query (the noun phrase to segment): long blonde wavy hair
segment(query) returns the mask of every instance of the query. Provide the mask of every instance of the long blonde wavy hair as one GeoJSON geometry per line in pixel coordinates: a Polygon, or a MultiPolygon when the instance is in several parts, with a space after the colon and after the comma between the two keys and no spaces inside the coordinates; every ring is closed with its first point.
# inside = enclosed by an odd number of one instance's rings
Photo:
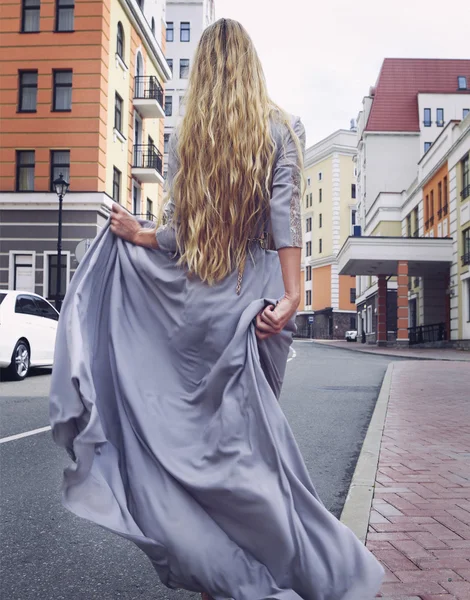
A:
{"type": "Polygon", "coordinates": [[[179,167],[168,191],[175,204],[174,220],[178,223],[177,240],[181,263],[186,264],[190,272],[209,284],[219,281],[244,264],[250,239],[257,235],[261,219],[269,213],[275,147],[270,124],[273,119],[286,124],[296,142],[301,162],[300,144],[292,129],[289,116],[269,99],[261,62],[251,39],[241,24],[234,20],[220,19],[204,31],[195,54],[185,102],[185,113],[179,128],[176,151],[179,161],[179,167]]]}

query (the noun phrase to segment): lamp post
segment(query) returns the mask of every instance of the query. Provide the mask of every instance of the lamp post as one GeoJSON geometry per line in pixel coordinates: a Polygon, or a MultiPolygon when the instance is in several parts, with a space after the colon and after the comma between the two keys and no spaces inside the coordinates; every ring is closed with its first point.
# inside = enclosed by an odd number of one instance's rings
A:
{"type": "Polygon", "coordinates": [[[56,310],[60,311],[61,272],[62,236],[62,209],[63,199],[66,194],[70,184],[64,180],[62,172],[59,176],[53,183],[54,189],[59,199],[59,208],[58,231],[57,256],[56,294],[55,303],[56,310]]]}

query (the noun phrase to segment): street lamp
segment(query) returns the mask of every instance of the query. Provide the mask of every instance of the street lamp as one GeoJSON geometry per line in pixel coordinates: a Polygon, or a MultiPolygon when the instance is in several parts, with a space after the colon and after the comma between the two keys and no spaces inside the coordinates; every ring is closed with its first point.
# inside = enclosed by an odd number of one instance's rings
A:
{"type": "Polygon", "coordinates": [[[57,255],[57,265],[56,288],[55,308],[60,312],[60,302],[61,280],[61,264],[62,242],[62,209],[63,199],[67,192],[70,184],[64,180],[62,172],[59,177],[53,181],[53,187],[59,199],[59,213],[58,232],[57,255]]]}

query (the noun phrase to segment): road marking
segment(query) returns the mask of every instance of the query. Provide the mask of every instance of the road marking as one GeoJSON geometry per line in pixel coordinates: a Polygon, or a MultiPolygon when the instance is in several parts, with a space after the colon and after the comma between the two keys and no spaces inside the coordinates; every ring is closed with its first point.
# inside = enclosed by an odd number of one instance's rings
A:
{"type": "Polygon", "coordinates": [[[0,439],[0,444],[5,443],[19,439],[27,437],[48,431],[52,428],[49,426],[45,426],[47,427],[44,427],[14,435],[3,438],[0,439]]]}
{"type": "Polygon", "coordinates": [[[291,357],[287,359],[287,362],[289,362],[295,358],[297,354],[295,350],[291,347],[292,355],[291,357]]]}

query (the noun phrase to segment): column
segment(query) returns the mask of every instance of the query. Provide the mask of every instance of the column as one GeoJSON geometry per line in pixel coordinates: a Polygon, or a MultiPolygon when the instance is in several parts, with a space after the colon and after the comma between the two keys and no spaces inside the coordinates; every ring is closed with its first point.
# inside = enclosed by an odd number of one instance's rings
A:
{"type": "Polygon", "coordinates": [[[387,346],[387,283],[386,276],[382,275],[378,275],[378,292],[377,315],[377,346],[387,346]]]}
{"type": "Polygon", "coordinates": [[[397,294],[397,345],[408,346],[409,344],[408,326],[409,322],[408,309],[409,305],[408,294],[408,261],[398,261],[397,294]]]}

